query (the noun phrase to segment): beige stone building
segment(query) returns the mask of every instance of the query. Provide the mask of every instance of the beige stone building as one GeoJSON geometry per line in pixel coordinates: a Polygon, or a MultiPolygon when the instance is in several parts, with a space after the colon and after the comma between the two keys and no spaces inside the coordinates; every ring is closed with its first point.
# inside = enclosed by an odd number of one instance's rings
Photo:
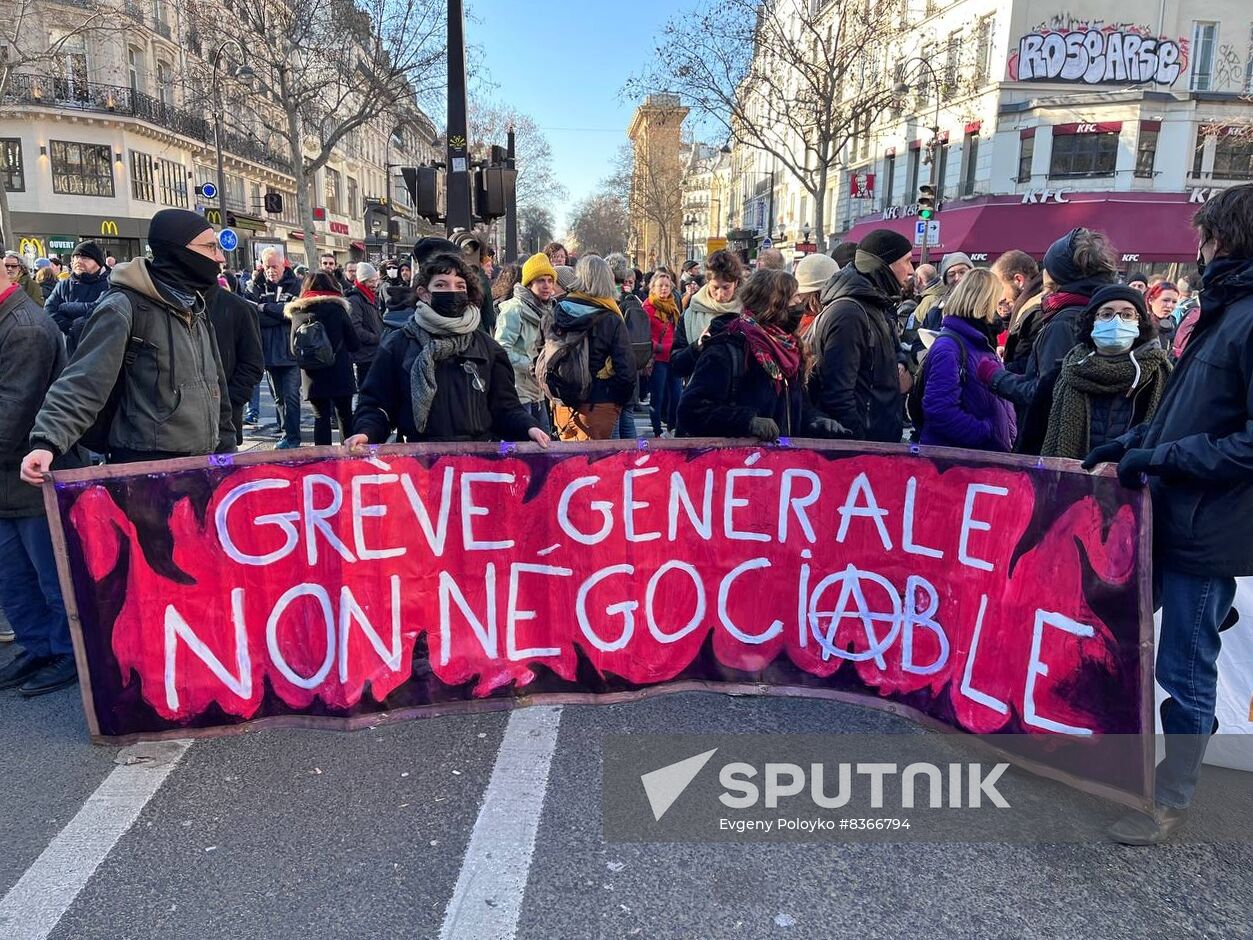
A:
{"type": "Polygon", "coordinates": [[[627,133],[633,147],[633,170],[629,200],[630,243],[627,251],[637,267],[647,271],[661,265],[676,267],[684,260],[685,252],[683,177],[687,153],[681,138],[682,123],[688,112],[676,95],[651,95],[636,110],[627,133]]]}

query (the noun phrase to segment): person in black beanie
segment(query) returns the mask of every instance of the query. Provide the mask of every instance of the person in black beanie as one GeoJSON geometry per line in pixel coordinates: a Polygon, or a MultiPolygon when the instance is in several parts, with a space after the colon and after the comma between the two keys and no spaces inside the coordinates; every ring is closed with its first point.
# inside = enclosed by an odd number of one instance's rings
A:
{"type": "Polygon", "coordinates": [[[216,285],[224,259],[211,227],[196,213],[177,208],[159,211],[151,220],[148,238],[153,257],[118,264],[110,276],[110,291],[100,300],[85,327],[73,359],[50,388],[30,434],[32,449],[23,461],[21,475],[26,482],[39,486],[54,459],[76,445],[89,431],[99,435],[109,463],[149,461],[235,450],[230,400],[213,328],[205,312],[204,293],[216,285]],[[121,379],[121,395],[111,403],[111,392],[121,379]]]}
{"type": "Polygon", "coordinates": [[[904,236],[887,229],[874,230],[858,243],[852,261],[825,285],[821,296],[822,310],[814,322],[807,337],[815,362],[807,387],[812,402],[820,412],[851,431],[855,439],[892,443],[902,442],[904,398],[911,382],[895,332],[895,308],[913,272],[912,245],[904,236]]]}
{"type": "Polygon", "coordinates": [[[108,289],[110,272],[105,263],[105,256],[99,245],[91,240],[85,240],[74,248],[71,258],[71,274],[69,278],[57,281],[44,306],[45,313],[52,317],[65,336],[67,351],[71,356],[74,352],[80,335],[98,300],[108,289]]]}

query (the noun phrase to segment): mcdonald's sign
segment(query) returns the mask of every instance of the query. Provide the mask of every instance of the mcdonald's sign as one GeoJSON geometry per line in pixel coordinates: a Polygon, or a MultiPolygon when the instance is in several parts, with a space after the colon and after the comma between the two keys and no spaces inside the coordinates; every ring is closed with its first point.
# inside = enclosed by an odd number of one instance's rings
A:
{"type": "Polygon", "coordinates": [[[204,211],[205,222],[211,225],[220,226],[222,223],[221,210],[218,208],[210,208],[206,207],[204,211]]]}
{"type": "Polygon", "coordinates": [[[100,228],[100,235],[107,236],[117,237],[119,233],[119,229],[117,223],[113,220],[106,219],[101,221],[100,228]]]}
{"type": "Polygon", "coordinates": [[[45,252],[43,243],[38,237],[22,237],[19,242],[18,253],[24,256],[45,257],[45,252]]]}

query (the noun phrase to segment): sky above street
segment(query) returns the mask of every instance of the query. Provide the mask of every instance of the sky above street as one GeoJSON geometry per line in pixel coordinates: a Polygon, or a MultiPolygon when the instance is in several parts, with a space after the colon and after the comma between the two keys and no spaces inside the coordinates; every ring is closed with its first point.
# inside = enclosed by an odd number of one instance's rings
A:
{"type": "Polygon", "coordinates": [[[615,152],[623,142],[636,102],[619,101],[619,91],[629,76],[640,69],[654,48],[656,36],[664,22],[682,9],[671,0],[636,0],[623,6],[598,0],[580,4],[542,2],[538,0],[478,0],[472,3],[466,27],[468,44],[478,45],[492,84],[491,99],[532,116],[545,132],[552,148],[555,176],[569,189],[568,199],[552,205],[559,235],[564,233],[568,207],[594,191],[598,182],[609,174],[615,152]]]}

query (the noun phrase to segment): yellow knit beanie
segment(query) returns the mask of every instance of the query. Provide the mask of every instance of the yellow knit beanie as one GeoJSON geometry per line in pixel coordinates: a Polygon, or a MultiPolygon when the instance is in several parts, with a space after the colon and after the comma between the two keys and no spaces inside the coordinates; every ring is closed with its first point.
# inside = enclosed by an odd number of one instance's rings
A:
{"type": "Polygon", "coordinates": [[[528,286],[537,278],[545,276],[552,277],[556,282],[557,274],[548,257],[542,253],[537,253],[529,258],[523,265],[521,282],[523,286],[528,286]]]}

